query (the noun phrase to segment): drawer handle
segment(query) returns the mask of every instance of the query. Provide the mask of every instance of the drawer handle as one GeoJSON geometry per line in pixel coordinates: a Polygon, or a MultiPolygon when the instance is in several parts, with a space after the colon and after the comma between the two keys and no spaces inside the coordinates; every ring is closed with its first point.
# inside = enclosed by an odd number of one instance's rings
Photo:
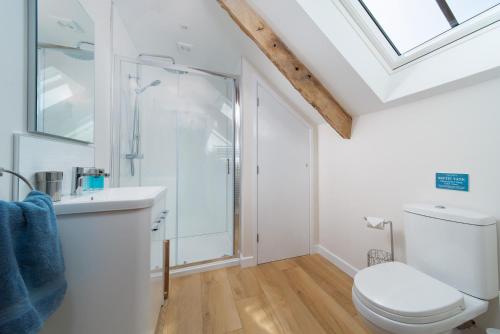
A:
{"type": "Polygon", "coordinates": [[[163,211],[162,210],[160,217],[160,219],[166,219],[167,215],[168,217],[169,211],[167,210],[163,211]]]}

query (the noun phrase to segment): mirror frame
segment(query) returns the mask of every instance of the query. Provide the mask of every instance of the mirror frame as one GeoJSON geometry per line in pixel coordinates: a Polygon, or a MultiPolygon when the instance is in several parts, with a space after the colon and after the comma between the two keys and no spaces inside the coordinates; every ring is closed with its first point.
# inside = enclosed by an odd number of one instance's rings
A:
{"type": "MultiPolygon", "coordinates": [[[[27,55],[28,61],[27,80],[28,92],[27,115],[28,133],[39,135],[91,145],[95,145],[95,125],[96,107],[95,94],[96,90],[95,85],[95,74],[94,77],[94,99],[93,103],[94,107],[92,111],[94,123],[93,126],[93,141],[85,141],[68,137],[60,136],[37,130],[37,119],[38,107],[37,103],[38,99],[38,60],[37,62],[38,52],[38,0],[28,0],[28,39],[27,55]]],[[[95,22],[83,6],[79,0],[76,0],[89,17],[94,23],[94,30],[95,28],[95,22]]],[[[94,61],[94,73],[95,71],[95,59],[94,61]]]]}

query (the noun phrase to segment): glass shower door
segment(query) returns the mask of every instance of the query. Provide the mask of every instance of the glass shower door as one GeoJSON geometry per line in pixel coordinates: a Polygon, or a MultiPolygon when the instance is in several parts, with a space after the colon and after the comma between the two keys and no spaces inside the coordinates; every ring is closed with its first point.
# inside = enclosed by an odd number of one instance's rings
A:
{"type": "Polygon", "coordinates": [[[233,185],[234,133],[233,129],[234,91],[234,81],[222,77],[192,74],[181,76],[179,83],[179,95],[182,102],[178,114],[177,120],[178,206],[178,239],[178,264],[183,264],[208,260],[233,255],[233,185]]]}

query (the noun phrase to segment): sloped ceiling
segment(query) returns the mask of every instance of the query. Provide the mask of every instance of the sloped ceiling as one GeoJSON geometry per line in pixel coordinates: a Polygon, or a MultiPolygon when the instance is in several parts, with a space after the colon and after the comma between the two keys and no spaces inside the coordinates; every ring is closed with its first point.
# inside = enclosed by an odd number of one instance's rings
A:
{"type": "MultiPolygon", "coordinates": [[[[178,63],[229,73],[239,73],[240,56],[245,57],[279,89],[289,90],[280,74],[267,59],[239,29],[215,0],[115,0],[116,7],[125,24],[130,35],[140,53],[160,53],[174,56],[178,63]],[[179,52],[176,42],[192,44],[194,49],[189,53],[179,52]]],[[[298,57],[322,82],[342,105],[347,112],[354,116],[379,110],[384,106],[377,97],[328,40],[295,0],[250,0],[251,4],[298,57]]],[[[313,122],[322,124],[323,120],[299,94],[286,94],[292,104],[304,111],[313,122]]]]}
{"type": "Polygon", "coordinates": [[[383,106],[381,102],[367,85],[310,18],[303,10],[296,1],[284,0],[250,0],[253,6],[292,51],[315,75],[330,91],[351,115],[359,115],[380,110],[383,106]]]}

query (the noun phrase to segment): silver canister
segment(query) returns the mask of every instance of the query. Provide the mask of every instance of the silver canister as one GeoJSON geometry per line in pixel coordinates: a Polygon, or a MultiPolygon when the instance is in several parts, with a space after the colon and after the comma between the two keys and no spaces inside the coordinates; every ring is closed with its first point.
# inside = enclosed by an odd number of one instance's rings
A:
{"type": "Polygon", "coordinates": [[[62,191],[63,172],[59,171],[45,171],[43,172],[39,172],[35,173],[35,188],[39,191],[43,192],[50,196],[54,202],[61,201],[62,191]]]}

